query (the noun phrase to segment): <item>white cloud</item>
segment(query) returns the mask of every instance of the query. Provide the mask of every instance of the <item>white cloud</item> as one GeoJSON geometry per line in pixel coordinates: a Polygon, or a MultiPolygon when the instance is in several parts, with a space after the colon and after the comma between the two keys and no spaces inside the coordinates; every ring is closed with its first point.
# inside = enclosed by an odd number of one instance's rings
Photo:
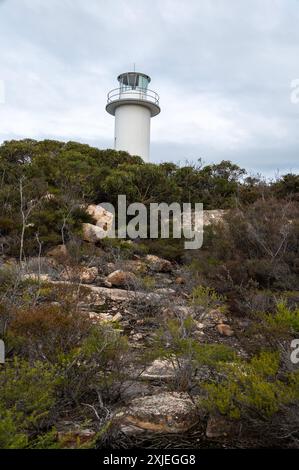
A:
{"type": "Polygon", "coordinates": [[[106,93],[117,85],[115,76],[136,64],[136,68],[152,75],[152,88],[160,93],[162,113],[152,121],[152,159],[176,160],[181,159],[184,146],[187,154],[206,155],[208,160],[218,160],[231,155],[243,166],[258,170],[262,168],[298,168],[297,148],[299,143],[298,129],[299,107],[290,102],[290,82],[299,77],[298,57],[299,53],[299,2],[295,0],[214,0],[190,0],[183,2],[176,0],[110,0],[50,0],[5,0],[0,3],[0,28],[1,80],[5,82],[6,100],[0,106],[0,140],[25,137],[40,138],[46,137],[79,140],[106,146],[113,142],[113,119],[105,111],[106,93]]]}

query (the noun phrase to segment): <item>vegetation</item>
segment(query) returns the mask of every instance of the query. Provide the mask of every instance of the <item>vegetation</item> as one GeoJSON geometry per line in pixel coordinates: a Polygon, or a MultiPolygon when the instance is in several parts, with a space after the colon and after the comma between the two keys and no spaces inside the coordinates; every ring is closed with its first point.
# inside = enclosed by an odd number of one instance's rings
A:
{"type": "Polygon", "coordinates": [[[259,356],[255,356],[248,362],[242,361],[238,361],[228,364],[222,364],[221,368],[225,373],[225,379],[219,384],[209,383],[204,385],[207,393],[207,397],[204,404],[211,411],[217,411],[224,415],[234,419],[240,419],[240,417],[266,420],[274,415],[287,405],[298,402],[299,394],[299,376],[298,371],[287,375],[283,378],[278,378],[280,368],[279,363],[280,359],[278,353],[263,352],[259,356]]]}
{"type": "MultiPolygon", "coordinates": [[[[64,242],[79,235],[82,222],[92,221],[84,209],[84,204],[106,202],[116,204],[118,194],[126,194],[128,203],[141,202],[147,205],[152,202],[202,202],[205,209],[215,209],[235,207],[241,204],[247,205],[259,200],[261,196],[296,200],[298,192],[298,175],[285,175],[278,182],[268,183],[259,178],[246,177],[246,171],[228,161],[213,165],[189,164],[180,167],[172,163],[154,164],[145,163],[138,157],[133,157],[126,153],[109,150],[101,150],[82,144],[71,142],[66,143],[52,140],[37,141],[26,139],[25,140],[4,142],[0,147],[0,235],[2,239],[2,249],[4,253],[23,257],[27,254],[37,253],[41,243],[44,249],[60,242],[64,242]]],[[[173,256],[175,251],[169,249],[168,256],[173,256]]]]}
{"type": "Polygon", "coordinates": [[[242,428],[237,445],[255,446],[260,440],[247,444],[249,424],[258,427],[260,437],[267,431],[270,445],[299,446],[299,373],[289,359],[290,342],[299,334],[298,285],[299,261],[299,176],[290,173],[273,182],[247,175],[245,170],[228,161],[207,165],[200,162],[181,166],[171,163],[149,164],[124,152],[101,150],[77,142],[39,141],[27,140],[6,142],[0,146],[0,335],[6,345],[6,363],[0,366],[0,448],[96,447],[122,442],[110,430],[112,415],[130,399],[132,382],[139,387],[142,371],[156,359],[170,363],[173,371],[173,379],[163,385],[163,390],[188,392],[203,411],[205,420],[211,415],[242,423],[242,428]],[[175,202],[203,202],[205,209],[228,209],[222,222],[205,227],[203,248],[196,250],[184,250],[183,240],[119,240],[105,239],[93,245],[82,241],[82,223],[94,221],[85,211],[87,204],[105,202],[116,203],[118,194],[126,194],[128,203],[175,202]],[[88,271],[91,267],[96,272],[95,285],[107,287],[107,275],[118,269],[133,272],[130,297],[122,306],[122,315],[114,316],[122,301],[112,302],[96,290],[96,294],[80,281],[82,270],[88,271]],[[93,430],[92,438],[86,441],[77,431],[64,432],[63,425],[66,421],[93,430]],[[166,258],[168,267],[158,272],[146,259],[149,254],[166,258]],[[63,251],[50,256],[49,250],[61,244],[63,251]],[[231,328],[227,336],[219,331],[219,325],[231,328]]]}

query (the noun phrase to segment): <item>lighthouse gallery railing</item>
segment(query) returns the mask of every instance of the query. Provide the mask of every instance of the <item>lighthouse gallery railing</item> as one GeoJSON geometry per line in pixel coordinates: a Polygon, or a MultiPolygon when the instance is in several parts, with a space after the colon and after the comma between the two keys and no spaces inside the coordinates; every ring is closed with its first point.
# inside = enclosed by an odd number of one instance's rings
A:
{"type": "Polygon", "coordinates": [[[124,100],[129,99],[133,99],[140,100],[149,101],[159,106],[159,96],[156,92],[152,90],[139,87],[135,87],[137,88],[131,89],[117,88],[110,91],[107,96],[107,104],[111,103],[111,102],[124,99],[124,100]]]}

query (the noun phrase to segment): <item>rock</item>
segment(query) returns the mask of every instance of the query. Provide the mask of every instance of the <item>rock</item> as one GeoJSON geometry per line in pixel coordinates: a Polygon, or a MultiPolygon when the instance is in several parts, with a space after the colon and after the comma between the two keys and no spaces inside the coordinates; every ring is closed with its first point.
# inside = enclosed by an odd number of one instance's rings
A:
{"type": "Polygon", "coordinates": [[[159,272],[171,272],[173,268],[172,263],[169,261],[154,255],[147,255],[145,259],[149,266],[149,267],[152,271],[159,272]]]}
{"type": "Polygon", "coordinates": [[[197,423],[199,419],[196,406],[192,401],[187,393],[169,392],[164,392],[159,394],[136,398],[131,401],[125,410],[117,414],[115,419],[118,420],[121,426],[135,426],[142,429],[154,432],[167,433],[173,433],[184,432],[188,430],[197,423]]]}
{"type": "Polygon", "coordinates": [[[128,287],[133,285],[136,284],[137,279],[136,276],[132,273],[127,271],[117,270],[108,275],[107,280],[112,286],[119,287],[128,287]]]}
{"type": "Polygon", "coordinates": [[[145,263],[143,261],[139,260],[127,260],[125,264],[125,268],[126,270],[134,273],[135,274],[144,273],[147,271],[147,267],[145,263]]]}
{"type": "Polygon", "coordinates": [[[168,360],[156,359],[141,373],[140,378],[147,380],[162,380],[167,381],[172,380],[175,376],[175,369],[172,362],[168,360]]]}
{"type": "Polygon", "coordinates": [[[139,341],[143,339],[143,334],[141,333],[137,333],[131,332],[134,334],[131,334],[131,339],[134,341],[139,341]]]}
{"type": "Polygon", "coordinates": [[[214,324],[223,323],[227,322],[228,320],[225,314],[223,313],[218,309],[214,309],[204,313],[201,319],[206,322],[214,324]]]}
{"type": "Polygon", "coordinates": [[[230,326],[226,324],[222,323],[221,323],[216,326],[217,330],[220,334],[224,336],[228,336],[229,337],[234,335],[234,332],[230,326]]]}
{"type": "Polygon", "coordinates": [[[96,222],[96,226],[102,228],[105,232],[109,231],[112,227],[113,223],[113,214],[100,205],[92,205],[94,204],[87,206],[86,212],[94,218],[96,222]]]}
{"type": "MultiPolygon", "coordinates": [[[[118,301],[116,302],[125,301],[136,300],[152,302],[150,301],[160,302],[161,298],[158,294],[154,293],[148,293],[140,292],[133,290],[129,290],[103,287],[88,284],[83,287],[90,290],[90,296],[93,296],[93,298],[108,299],[112,301],[118,301]]],[[[50,280],[49,282],[54,285],[72,285],[72,282],[68,281],[58,281],[50,280]]]]}
{"type": "Polygon", "coordinates": [[[47,256],[50,257],[54,258],[56,260],[61,262],[64,261],[69,258],[69,254],[66,245],[62,244],[51,249],[47,252],[47,256]]]}
{"type": "Polygon", "coordinates": [[[113,322],[117,322],[121,321],[123,317],[121,313],[119,313],[119,312],[115,314],[112,319],[113,322]]]}
{"type": "Polygon", "coordinates": [[[121,432],[127,436],[136,436],[136,435],[145,433],[145,430],[133,425],[129,425],[121,424],[120,427],[121,432]]]}
{"type": "Polygon", "coordinates": [[[206,436],[209,438],[214,439],[212,438],[226,437],[236,433],[237,429],[240,426],[235,422],[233,422],[227,418],[223,416],[219,415],[211,415],[208,420],[206,431],[206,436]]]}
{"type": "Polygon", "coordinates": [[[90,312],[89,313],[89,317],[90,319],[95,321],[95,323],[99,322],[100,323],[110,322],[113,321],[113,316],[106,313],[90,312]]]}
{"type": "Polygon", "coordinates": [[[101,240],[107,236],[107,231],[100,227],[87,223],[83,223],[82,226],[83,233],[82,238],[86,241],[91,243],[95,243],[101,240]]]}
{"type": "Polygon", "coordinates": [[[98,269],[95,267],[87,268],[89,267],[80,266],[78,266],[74,268],[68,268],[62,271],[59,277],[63,280],[68,280],[79,281],[86,284],[90,284],[94,282],[96,278],[98,273],[98,269]]]}
{"type": "Polygon", "coordinates": [[[167,307],[163,308],[161,313],[164,320],[166,320],[172,318],[182,318],[184,319],[188,317],[193,315],[193,310],[192,308],[188,306],[178,305],[174,305],[171,307],[167,307]]]}
{"type": "Polygon", "coordinates": [[[28,273],[21,276],[23,277],[21,278],[26,279],[30,279],[37,282],[39,281],[42,282],[51,282],[52,279],[51,278],[48,274],[41,274],[40,276],[36,273],[28,273]]]}
{"type": "Polygon", "coordinates": [[[153,393],[153,386],[148,383],[136,380],[136,374],[138,377],[138,372],[134,368],[132,379],[127,381],[123,381],[121,385],[121,392],[122,400],[126,400],[124,401],[127,402],[140,397],[149,395],[149,394],[153,393]]]}
{"type": "Polygon", "coordinates": [[[182,277],[178,276],[180,277],[178,277],[175,279],[175,283],[178,285],[182,285],[186,284],[186,279],[182,277]]]}
{"type": "Polygon", "coordinates": [[[177,292],[174,289],[170,288],[158,288],[160,289],[156,289],[155,292],[159,294],[168,296],[172,296],[177,292]]]}
{"type": "Polygon", "coordinates": [[[80,278],[81,282],[89,284],[90,283],[94,282],[96,278],[98,273],[98,269],[96,267],[92,267],[88,268],[87,267],[83,267],[80,271],[80,278]]]}

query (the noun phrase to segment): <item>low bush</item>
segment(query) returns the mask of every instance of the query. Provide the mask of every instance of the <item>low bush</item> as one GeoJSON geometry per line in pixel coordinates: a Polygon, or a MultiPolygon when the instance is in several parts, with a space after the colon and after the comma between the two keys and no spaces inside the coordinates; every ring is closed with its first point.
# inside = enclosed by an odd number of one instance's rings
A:
{"type": "Polygon", "coordinates": [[[176,372],[175,387],[184,390],[189,390],[197,384],[196,376],[198,369],[205,365],[213,371],[219,363],[235,360],[235,353],[231,348],[222,344],[207,344],[199,343],[198,339],[193,336],[196,330],[196,325],[194,321],[190,316],[183,320],[175,319],[168,320],[156,333],[153,344],[151,354],[153,358],[167,359],[171,362],[176,372]]]}
{"type": "Polygon", "coordinates": [[[277,303],[276,311],[273,313],[267,313],[262,315],[261,317],[264,323],[268,329],[272,332],[281,334],[286,333],[290,333],[294,335],[299,335],[299,307],[289,308],[284,300],[277,303]]]}
{"type": "Polygon", "coordinates": [[[5,365],[0,370],[0,443],[2,448],[17,448],[29,446],[29,440],[35,438],[38,433],[48,430],[53,424],[57,417],[57,413],[55,392],[60,380],[56,367],[50,364],[38,361],[31,365],[27,361],[16,358],[12,361],[7,361],[5,365]]]}
{"type": "Polygon", "coordinates": [[[284,407],[293,403],[298,403],[299,397],[299,376],[298,372],[287,375],[282,379],[280,372],[280,358],[278,353],[274,352],[263,352],[259,355],[254,357],[248,362],[241,360],[236,361],[232,363],[221,364],[221,371],[225,378],[221,383],[206,383],[203,387],[207,395],[202,404],[211,412],[217,412],[230,418],[238,419],[247,417],[259,420],[267,420],[284,407]]]}
{"type": "Polygon", "coordinates": [[[81,340],[86,337],[90,328],[90,323],[85,314],[77,310],[74,306],[66,308],[60,305],[41,305],[43,304],[24,308],[20,308],[16,310],[14,317],[10,324],[9,329],[10,338],[18,338],[20,347],[19,353],[26,357],[33,359],[46,359],[47,361],[54,362],[59,354],[68,352],[80,344],[81,340]]]}

